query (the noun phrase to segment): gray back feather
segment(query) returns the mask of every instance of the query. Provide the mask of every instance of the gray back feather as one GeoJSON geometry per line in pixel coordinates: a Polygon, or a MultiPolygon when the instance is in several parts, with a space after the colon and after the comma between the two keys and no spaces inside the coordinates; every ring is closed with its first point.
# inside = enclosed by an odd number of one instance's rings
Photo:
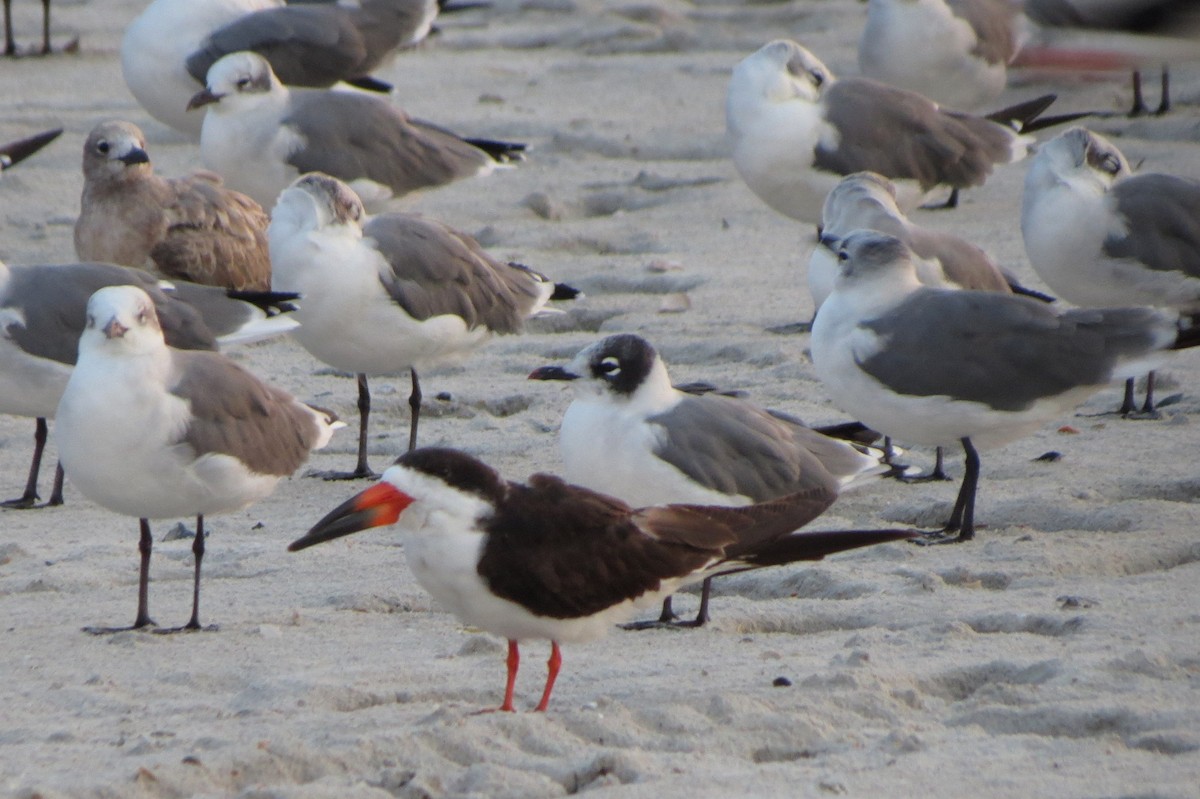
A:
{"type": "Polygon", "coordinates": [[[232,361],[214,353],[194,352],[174,352],[179,379],[170,392],[189,401],[192,415],[182,440],[199,456],[212,453],[231,455],[242,461],[251,471],[265,475],[288,476],[304,463],[320,435],[318,424],[309,411],[283,390],[262,382],[232,361]]]}
{"type": "Polygon", "coordinates": [[[1200,182],[1161,174],[1145,174],[1118,181],[1109,192],[1116,204],[1117,213],[1126,220],[1129,234],[1108,237],[1105,241],[1103,251],[1108,257],[1135,259],[1152,270],[1175,271],[1200,279],[1200,182]]]}
{"type": "MultiPolygon", "coordinates": [[[[839,483],[811,449],[813,437],[824,438],[811,430],[775,417],[744,401],[716,394],[685,397],[669,411],[649,419],[649,423],[663,425],[666,435],[656,454],[702,485],[723,493],[747,496],[757,503],[814,487],[825,487],[836,494],[839,483]]],[[[819,442],[816,448],[820,453],[833,449],[819,442]]]]}
{"type": "Polygon", "coordinates": [[[1077,387],[1100,386],[1113,379],[1115,366],[1124,358],[1141,356],[1160,346],[1165,329],[1174,327],[1168,316],[1151,308],[1083,309],[1059,313],[1034,299],[988,292],[919,289],[882,316],[861,324],[881,337],[883,350],[858,361],[863,370],[897,393],[915,396],[944,396],[983,404],[1000,411],[1024,411],[1040,398],[1051,397],[1077,387]]]}
{"type": "Polygon", "coordinates": [[[157,279],[142,270],[106,264],[69,264],[9,267],[11,277],[6,294],[0,301],[1,306],[18,308],[24,316],[25,326],[10,325],[7,333],[19,347],[30,354],[68,364],[74,364],[77,357],[78,341],[86,322],[88,300],[95,291],[111,285],[134,285],[146,291],[154,303],[166,340],[171,346],[181,349],[215,350],[217,345],[214,336],[199,313],[189,305],[170,296],[159,287],[157,279]]]}
{"type": "Polygon", "coordinates": [[[838,79],[825,93],[826,118],[842,134],[836,147],[830,150],[819,145],[815,153],[815,166],[843,175],[866,170],[877,172],[889,178],[917,180],[925,190],[940,184],[963,188],[982,184],[996,163],[1009,161],[1013,132],[998,124],[982,118],[940,110],[924,97],[863,78],[838,79]]]}
{"type": "Polygon", "coordinates": [[[487,254],[473,238],[433,220],[410,214],[391,213],[373,217],[364,227],[364,237],[371,239],[391,268],[380,277],[390,296],[413,318],[420,320],[443,314],[462,316],[470,329],[483,325],[498,333],[517,333],[540,298],[540,279],[526,269],[497,261],[487,254]]]}
{"type": "Polygon", "coordinates": [[[297,129],[306,138],[306,145],[288,157],[288,162],[302,173],[317,171],[329,174],[347,182],[362,178],[390,187],[397,196],[425,187],[439,185],[474,174],[491,159],[482,151],[451,133],[433,125],[409,118],[403,111],[384,100],[357,94],[332,92],[292,93],[292,111],[283,121],[297,129]]]}

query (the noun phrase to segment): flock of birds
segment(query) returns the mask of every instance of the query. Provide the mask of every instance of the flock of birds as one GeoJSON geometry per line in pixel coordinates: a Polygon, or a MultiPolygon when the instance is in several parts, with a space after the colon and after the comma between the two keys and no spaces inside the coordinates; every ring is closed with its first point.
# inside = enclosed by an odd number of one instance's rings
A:
{"type": "MultiPolygon", "coordinates": [[[[706,621],[711,578],[889,541],[956,542],[973,538],[979,451],[1030,433],[1116,379],[1129,380],[1123,414],[1153,414],[1152,396],[1137,410],[1132,380],[1200,339],[1200,182],[1167,175],[1137,174],[1113,143],[1080,126],[1040,144],[1027,171],[1021,225],[1029,260],[1050,289],[1076,309],[1020,285],[971,242],[915,225],[906,213],[931,192],[979,187],[995,167],[1032,156],[1033,132],[1089,115],[1046,116],[1052,95],[981,116],[971,112],[996,100],[1022,50],[1018,8],[1007,0],[870,0],[859,56],[863,77],[838,78],[808,49],[788,39],[770,42],[733,67],[725,108],[733,162],[749,189],[779,213],[819,228],[807,276],[816,311],[811,327],[814,367],[833,401],[859,422],[821,429],[710,388],[675,386],[653,344],[632,333],[604,337],[566,364],[536,368],[530,379],[569,382],[576,392],[560,428],[565,480],[542,473],[516,484],[464,451],[416,446],[421,396],[418,370],[467,356],[493,335],[519,333],[525,321],[577,292],[523,265],[495,260],[470,236],[434,219],[391,209],[397,197],[512,166],[524,157],[524,144],[461,136],[400,111],[372,70],[429,34],[440,8],[435,0],[361,0],[356,4],[270,0],[153,0],[123,36],[122,69],[131,92],[153,118],[197,140],[205,170],[174,179],[155,174],[142,130],[126,120],[101,121],[83,142],[84,188],[74,238],[79,264],[0,266],[0,412],[37,418],[34,456],[24,494],[4,506],[34,508],[48,419],[55,419],[60,465],[48,505],[63,503],[63,472],[86,498],[139,521],[140,580],[135,628],[157,627],[149,614],[150,519],[195,516],[193,610],[182,630],[197,630],[205,515],[236,511],[266,496],[345,424],[329,411],[303,403],[216,352],[220,347],[289,333],[318,360],[358,376],[359,448],[354,469],[328,478],[375,478],[366,458],[371,376],[412,374],[410,445],[379,481],[334,510],[289,548],[297,550],[370,527],[397,524],[406,532],[405,553],[417,581],[461,620],[509,639],[508,678],[502,710],[513,710],[520,640],[551,639],[548,676],[538,710],[546,709],[561,662],[559,642],[595,639],[648,603],[665,600],[659,623],[673,623],[669,594],[685,584],[705,582],[696,626],[706,621]],[[913,444],[964,448],[966,471],[951,518],[937,534],[903,529],[803,532],[844,490],[888,475],[913,480],[882,436],[913,444]]],[[[4,169],[32,156],[61,130],[0,147],[4,169]]],[[[1087,0],[1039,3],[1042,15],[1088,9],[1087,0]]]]}

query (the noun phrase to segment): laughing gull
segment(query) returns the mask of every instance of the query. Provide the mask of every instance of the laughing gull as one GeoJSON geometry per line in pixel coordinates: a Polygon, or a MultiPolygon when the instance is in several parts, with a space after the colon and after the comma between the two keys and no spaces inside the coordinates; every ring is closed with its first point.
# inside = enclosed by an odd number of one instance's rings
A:
{"type": "MultiPolygon", "coordinates": [[[[175,348],[211,350],[219,346],[256,341],[295,329],[297,321],[277,312],[290,309],[285,295],[239,293],[181,282],[163,283],[142,270],[106,264],[6,265],[0,261],[0,413],[32,417],[37,420],[34,453],[24,495],[0,504],[10,508],[32,508],[38,499],[37,482],[47,431],[46,418],[53,417],[77,356],[79,338],[85,324],[87,300],[96,290],[109,285],[135,285],[147,292],[153,300],[168,343],[175,348]]],[[[62,504],[62,475],[59,469],[48,505],[62,504]]]]}
{"type": "Polygon", "coordinates": [[[462,621],[508,639],[507,680],[501,711],[512,712],[521,640],[550,639],[547,681],[535,711],[545,711],[561,664],[560,643],[598,639],[640,607],[652,605],[680,587],[714,575],[807,559],[867,545],[912,538],[912,531],[892,530],[795,533],[832,503],[834,492],[819,487],[770,502],[736,508],[678,504],[634,509],[619,500],[543,474],[532,475],[527,484],[509,482],[476,458],[455,450],[431,448],[408,452],[384,473],[382,481],[334,509],[288,549],[294,551],[368,528],[396,523],[405,534],[404,551],[413,574],[425,590],[462,621]]]}
{"type": "Polygon", "coordinates": [[[347,185],[326,175],[312,172],[281,193],[272,215],[269,233],[275,290],[299,292],[305,299],[296,315],[300,325],[294,336],[317,360],[357,374],[360,427],[358,458],[354,472],[330,475],[337,478],[375,477],[367,465],[367,429],[370,407],[367,376],[411,372],[409,449],[415,447],[421,399],[418,369],[462,359],[495,334],[515,333],[559,291],[562,298],[571,292],[522,265],[499,262],[487,254],[474,239],[437,221],[413,214],[389,213],[367,218],[360,199],[347,185]]]}
{"type": "Polygon", "coordinates": [[[31,156],[57,138],[62,132],[63,128],[56,128],[0,146],[0,173],[31,156]]]}
{"type": "Polygon", "coordinates": [[[245,15],[257,11],[285,6],[283,0],[154,0],[126,27],[121,44],[121,64],[123,79],[138,103],[156,120],[199,141],[204,113],[188,112],[187,102],[203,85],[203,80],[195,80],[186,69],[186,59],[199,48],[209,34],[245,15]]]}
{"type": "Polygon", "coordinates": [[[822,212],[821,234],[808,263],[807,280],[815,310],[819,309],[832,290],[838,271],[837,252],[841,238],[857,229],[872,230],[898,237],[915,253],[919,279],[924,285],[1007,292],[1013,290],[1015,281],[1008,277],[982,249],[952,234],[923,228],[911,222],[897,204],[896,185],[886,178],[873,172],[859,172],[843,178],[825,199],[822,212]]]}
{"type": "Polygon", "coordinates": [[[342,80],[363,89],[388,92],[392,86],[369,76],[371,72],[384,65],[397,51],[417,45],[429,34],[439,10],[438,0],[360,0],[354,4],[320,3],[271,8],[245,15],[212,32],[186,60],[187,70],[198,83],[204,84],[210,66],[226,54],[242,51],[254,51],[267,58],[280,82],[290,86],[327,88],[342,80]]]}
{"type": "MultiPolygon", "coordinates": [[[[1133,174],[1126,157],[1110,141],[1084,128],[1074,127],[1039,148],[1026,176],[1021,222],[1027,256],[1036,271],[1051,289],[1073,304],[1092,307],[1120,304],[1146,304],[1190,312],[1200,311],[1200,181],[1163,174],[1133,174]]],[[[1121,414],[1135,411],[1132,380],[1128,381],[1121,414]]],[[[1141,413],[1154,414],[1152,371],[1141,413]]]]}
{"type": "Polygon", "coordinates": [[[224,188],[218,175],[204,171],[180,178],[164,178],[154,174],[141,129],[129,122],[111,121],[98,124],[88,136],[83,149],[84,186],[81,199],[81,212],[74,229],[75,250],[80,259],[153,269],[165,277],[233,289],[265,291],[270,289],[270,262],[266,232],[269,219],[262,207],[244,194],[224,188]]]}
{"type": "Polygon", "coordinates": [[[896,238],[868,230],[848,235],[839,253],[841,270],[833,291],[815,320],[811,348],[816,371],[836,405],[871,427],[903,441],[934,446],[962,443],[966,456],[966,472],[943,541],[963,541],[973,538],[975,494],[980,470],[977,448],[995,447],[1028,434],[1067,411],[1115,379],[1137,374],[1165,356],[1163,350],[1200,345],[1200,328],[1185,328],[1175,312],[1145,307],[1061,310],[1030,298],[994,292],[938,289],[920,284],[911,250],[896,238]]]}
{"type": "MultiPolygon", "coordinates": [[[[649,341],[632,334],[617,334],[586,347],[567,365],[535,368],[529,379],[570,381],[575,395],[560,426],[560,448],[567,481],[618,498],[634,507],[679,503],[742,506],[817,487],[833,493],[887,471],[883,451],[829,437],[786,415],[770,412],[748,401],[716,393],[692,394],[673,387],[664,362],[649,341]]],[[[709,580],[704,580],[698,616],[684,626],[701,626],[708,620],[709,580]]],[[[659,622],[668,624],[675,618],[667,598],[659,622]]]]}
{"type": "Polygon", "coordinates": [[[325,446],[338,423],[328,412],[305,405],[281,389],[269,385],[224,356],[213,352],[175,350],[167,345],[151,298],[135,286],[108,286],[97,291],[88,302],[86,327],[80,337],[78,359],[58,407],[56,437],[65,470],[73,485],[89,499],[112,511],[139,518],[141,555],[137,616],[130,630],[154,625],[147,608],[151,539],[149,519],[196,515],[192,617],[178,630],[199,630],[200,571],[205,548],[204,516],[237,511],[271,494],[279,480],[290,475],[306,461],[311,451],[325,446]]]}
{"type": "Polygon", "coordinates": [[[813,54],[792,40],[775,40],[741,61],[734,69],[726,97],[726,116],[735,166],[749,188],[773,209],[797,220],[818,223],[825,196],[844,175],[863,170],[875,171],[898,183],[908,206],[939,185],[956,189],[981,185],[996,165],[1023,159],[1033,139],[1018,132],[1034,129],[1033,120],[1054,100],[1053,94],[983,117],[944,110],[924,96],[864,78],[839,79],[813,54]]]}
{"type": "MultiPolygon", "coordinates": [[[[863,172],[847,176],[828,194],[823,208],[821,234],[808,262],[807,280],[814,305],[814,316],[831,291],[839,271],[838,252],[842,238],[857,230],[872,230],[894,236],[906,244],[913,252],[918,278],[922,284],[935,287],[1019,293],[1049,302],[1052,298],[1025,287],[998,267],[988,254],[978,247],[952,234],[922,228],[911,222],[896,204],[896,188],[892,182],[875,173],[863,172]]],[[[921,482],[945,479],[943,448],[937,447],[935,466],[927,475],[900,476],[905,482],[921,482]]]]}
{"type": "Polygon", "coordinates": [[[1006,87],[1007,67],[1020,48],[1022,16],[1018,4],[1012,0],[869,0],[867,20],[858,44],[858,63],[863,76],[919,93],[942,105],[959,110],[976,110],[997,100],[1006,87]]]}
{"type": "Polygon", "coordinates": [[[465,139],[437,126],[410,117],[382,97],[327,90],[290,90],[279,82],[262,55],[242,52],[224,56],[208,71],[207,87],[192,98],[189,108],[208,107],[201,137],[201,155],[206,165],[220,173],[231,187],[243,191],[267,207],[298,175],[319,170],[347,182],[371,209],[415,190],[443,185],[464,178],[490,174],[497,166],[519,159],[525,145],[485,140],[465,139]]]}

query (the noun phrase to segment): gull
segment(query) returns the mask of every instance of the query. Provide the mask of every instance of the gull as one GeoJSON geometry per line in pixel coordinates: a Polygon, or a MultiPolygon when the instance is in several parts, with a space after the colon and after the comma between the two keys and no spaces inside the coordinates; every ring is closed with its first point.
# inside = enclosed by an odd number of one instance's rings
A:
{"type": "MultiPolygon", "coordinates": [[[[222,355],[213,352],[176,350],[167,346],[152,299],[136,286],[108,286],[97,291],[88,301],[86,326],[80,338],[78,359],[57,409],[57,436],[63,466],[73,485],[89,499],[112,511],[140,519],[138,611],[130,630],[155,625],[148,612],[149,565],[152,545],[149,519],[195,515],[193,605],[190,620],[177,630],[199,630],[200,573],[205,547],[204,516],[237,511],[269,495],[281,478],[289,476],[306,461],[311,451],[325,446],[338,423],[328,412],[303,404],[284,391],[266,383],[222,355]]],[[[113,628],[99,628],[91,632],[113,632],[113,628]]]]}
{"type": "Polygon", "coordinates": [[[894,183],[881,175],[871,172],[859,172],[844,177],[826,197],[823,207],[818,246],[811,252],[806,278],[816,312],[832,290],[838,271],[837,252],[841,238],[858,229],[873,230],[895,236],[905,243],[915,253],[919,280],[926,285],[1009,292],[1014,288],[1015,281],[1005,275],[985,251],[961,238],[948,233],[923,228],[910,221],[897,204],[897,190],[894,183]]]}
{"type": "MultiPolygon", "coordinates": [[[[560,449],[567,481],[620,499],[635,507],[680,503],[742,506],[816,488],[834,493],[887,471],[883,451],[830,437],[789,416],[768,411],[746,400],[715,393],[691,394],[673,387],[665,363],[648,340],[633,334],[615,334],[588,346],[566,365],[535,368],[529,379],[569,381],[575,393],[560,426],[560,449]]],[[[704,580],[698,614],[687,626],[702,626],[708,619],[710,578],[704,580]]],[[[674,617],[667,597],[659,623],[670,623],[674,617]]]]}
{"type": "Polygon", "coordinates": [[[179,178],[164,178],[154,173],[141,129],[131,123],[117,120],[100,123],[90,132],[83,149],[84,186],[81,199],[81,211],[74,228],[75,249],[79,259],[148,268],[166,277],[239,290],[270,290],[270,263],[266,231],[269,218],[261,206],[245,195],[223,187],[219,176],[206,171],[179,178]]]}
{"type": "Polygon", "coordinates": [[[950,520],[936,542],[967,541],[975,536],[974,509],[980,466],[978,449],[998,446],[1028,434],[1067,411],[1115,379],[1137,374],[1163,358],[1167,349],[1200,345],[1200,328],[1171,311],[1144,307],[1061,310],[1030,298],[994,292],[939,289],[920,284],[911,251],[899,239],[872,231],[859,231],[846,238],[839,253],[841,270],[833,291],[815,320],[811,348],[814,366],[835,404],[874,429],[903,441],[934,446],[962,445],[966,458],[965,473],[950,520]]]}
{"type": "Polygon", "coordinates": [[[823,554],[912,537],[912,531],[896,530],[793,533],[833,502],[833,492],[819,487],[770,502],[735,508],[679,504],[634,509],[618,499],[567,483],[549,474],[534,474],[525,485],[504,480],[494,469],[464,452],[428,447],[403,454],[378,483],[330,512],[288,549],[294,551],[371,527],[396,523],[405,535],[404,550],[411,572],[426,591],[462,621],[508,639],[507,680],[501,711],[513,712],[520,642],[531,638],[551,640],[547,679],[536,711],[546,711],[561,664],[560,642],[582,642],[600,637],[640,607],[651,605],[683,585],[714,575],[807,559],[814,550],[823,554]]]}
{"type": "Polygon", "coordinates": [[[294,337],[310,354],[328,365],[356,373],[360,416],[358,457],[354,472],[328,475],[340,479],[374,477],[367,463],[367,433],[370,408],[368,376],[411,372],[409,449],[415,447],[421,399],[418,369],[463,359],[495,334],[519,333],[525,320],[540,311],[549,299],[573,296],[572,288],[557,285],[525,266],[500,262],[488,255],[473,238],[430,218],[405,213],[385,213],[367,219],[360,199],[347,185],[325,174],[306,174],[280,194],[268,229],[275,290],[300,293],[305,299],[295,317],[301,324],[294,337]]]}
{"type": "MultiPolygon", "coordinates": [[[[249,294],[180,282],[166,283],[141,270],[108,264],[7,265],[0,261],[0,413],[36,418],[35,449],[23,496],[1,503],[4,507],[21,509],[35,507],[41,459],[48,431],[47,418],[53,417],[77,356],[79,338],[85,324],[87,301],[96,290],[109,285],[135,285],[146,291],[153,300],[168,343],[175,348],[211,350],[221,346],[255,341],[281,334],[297,327],[296,321],[280,311],[292,308],[285,301],[295,295],[249,294]]],[[[59,468],[48,504],[62,504],[62,472],[59,468]]]]}
{"type": "Polygon", "coordinates": [[[867,20],[858,43],[858,64],[863,76],[919,93],[940,104],[958,110],[976,110],[997,100],[1006,87],[1007,67],[1021,46],[1023,20],[1018,3],[1008,0],[869,0],[867,20]]]}
{"type": "MultiPolygon", "coordinates": [[[[984,250],[952,234],[922,228],[910,221],[896,203],[896,188],[892,182],[877,173],[863,172],[847,176],[826,196],[818,245],[811,251],[807,273],[807,281],[814,305],[814,316],[831,292],[838,273],[838,253],[842,238],[857,230],[872,230],[894,236],[903,242],[912,250],[918,278],[922,284],[935,287],[1018,293],[1045,301],[1054,299],[1027,288],[1001,270],[984,250]]],[[[945,480],[943,447],[937,447],[935,464],[929,474],[913,476],[902,475],[901,479],[907,482],[945,480]]]]}
{"type": "Polygon", "coordinates": [[[520,158],[524,145],[486,140],[465,139],[432,124],[412,118],[383,98],[363,94],[325,90],[291,91],[277,80],[268,62],[256,53],[240,52],[221,57],[208,72],[206,88],[192,96],[188,108],[207,107],[201,139],[201,156],[206,165],[222,175],[230,187],[242,191],[267,207],[298,175],[319,170],[347,182],[373,211],[391,199],[419,189],[439,186],[464,178],[490,174],[497,166],[520,158]]]}
{"type": "Polygon", "coordinates": [[[1038,128],[1035,118],[1055,100],[1053,94],[981,117],[942,109],[924,96],[865,78],[838,79],[814,54],[792,40],[775,40],[736,64],[727,92],[726,117],[735,166],[748,187],[772,209],[797,220],[818,223],[825,196],[844,175],[869,169],[898,183],[906,207],[937,186],[948,186],[955,190],[983,184],[995,165],[1021,160],[1033,139],[1021,134],[1038,128]]]}
{"type": "Polygon", "coordinates": [[[328,88],[340,81],[365,89],[388,92],[392,86],[369,76],[371,72],[384,65],[397,51],[416,46],[429,34],[439,11],[438,0],[360,0],[355,4],[318,3],[269,8],[241,16],[209,34],[200,46],[186,58],[187,71],[202,85],[212,64],[228,53],[254,51],[267,58],[280,82],[290,86],[328,88]]]}
{"type": "Polygon", "coordinates": [[[29,157],[43,148],[59,136],[62,132],[63,128],[56,128],[0,146],[0,173],[29,157]]]}
{"type": "Polygon", "coordinates": [[[186,59],[199,48],[209,34],[245,15],[256,11],[284,6],[283,0],[154,0],[124,30],[120,52],[122,74],[126,84],[137,101],[153,118],[198,142],[205,114],[188,113],[187,102],[203,85],[187,72],[186,59]]]}
{"type": "MultiPolygon", "coordinates": [[[[1087,307],[1121,304],[1144,304],[1191,312],[1200,312],[1200,181],[1157,173],[1134,174],[1124,154],[1107,139],[1082,127],[1074,127],[1039,148],[1026,176],[1022,205],[1021,224],[1026,252],[1033,267],[1052,290],[1071,303],[1087,307]]],[[[1150,372],[1142,414],[1154,414],[1154,372],[1150,372]]],[[[1129,379],[1120,413],[1128,415],[1135,411],[1133,379],[1129,379]]]]}

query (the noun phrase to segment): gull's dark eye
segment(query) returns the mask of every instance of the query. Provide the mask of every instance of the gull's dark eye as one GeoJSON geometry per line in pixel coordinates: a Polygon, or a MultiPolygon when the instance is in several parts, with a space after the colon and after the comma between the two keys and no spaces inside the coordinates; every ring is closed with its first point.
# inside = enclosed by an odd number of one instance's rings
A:
{"type": "Polygon", "coordinates": [[[142,309],[137,315],[136,319],[139,324],[145,324],[147,320],[148,316],[146,310],[142,309]]]}
{"type": "Polygon", "coordinates": [[[1121,166],[1119,161],[1113,154],[1106,154],[1101,161],[1101,169],[1112,175],[1116,175],[1120,170],[1121,166]]]}
{"type": "Polygon", "coordinates": [[[845,261],[849,260],[849,253],[845,250],[841,250],[838,254],[839,261],[845,261]]]}
{"type": "Polygon", "coordinates": [[[822,71],[818,69],[810,69],[809,73],[815,86],[819,87],[823,85],[825,77],[822,71]]]}
{"type": "Polygon", "coordinates": [[[246,88],[250,85],[251,81],[249,77],[245,77],[238,80],[235,84],[237,88],[242,89],[246,88]]]}
{"type": "Polygon", "coordinates": [[[111,150],[110,145],[107,141],[101,140],[97,145],[97,151],[102,154],[106,154],[111,150]]]}
{"type": "Polygon", "coordinates": [[[91,314],[87,314],[86,321],[86,328],[95,328],[95,317],[91,314]]]}

